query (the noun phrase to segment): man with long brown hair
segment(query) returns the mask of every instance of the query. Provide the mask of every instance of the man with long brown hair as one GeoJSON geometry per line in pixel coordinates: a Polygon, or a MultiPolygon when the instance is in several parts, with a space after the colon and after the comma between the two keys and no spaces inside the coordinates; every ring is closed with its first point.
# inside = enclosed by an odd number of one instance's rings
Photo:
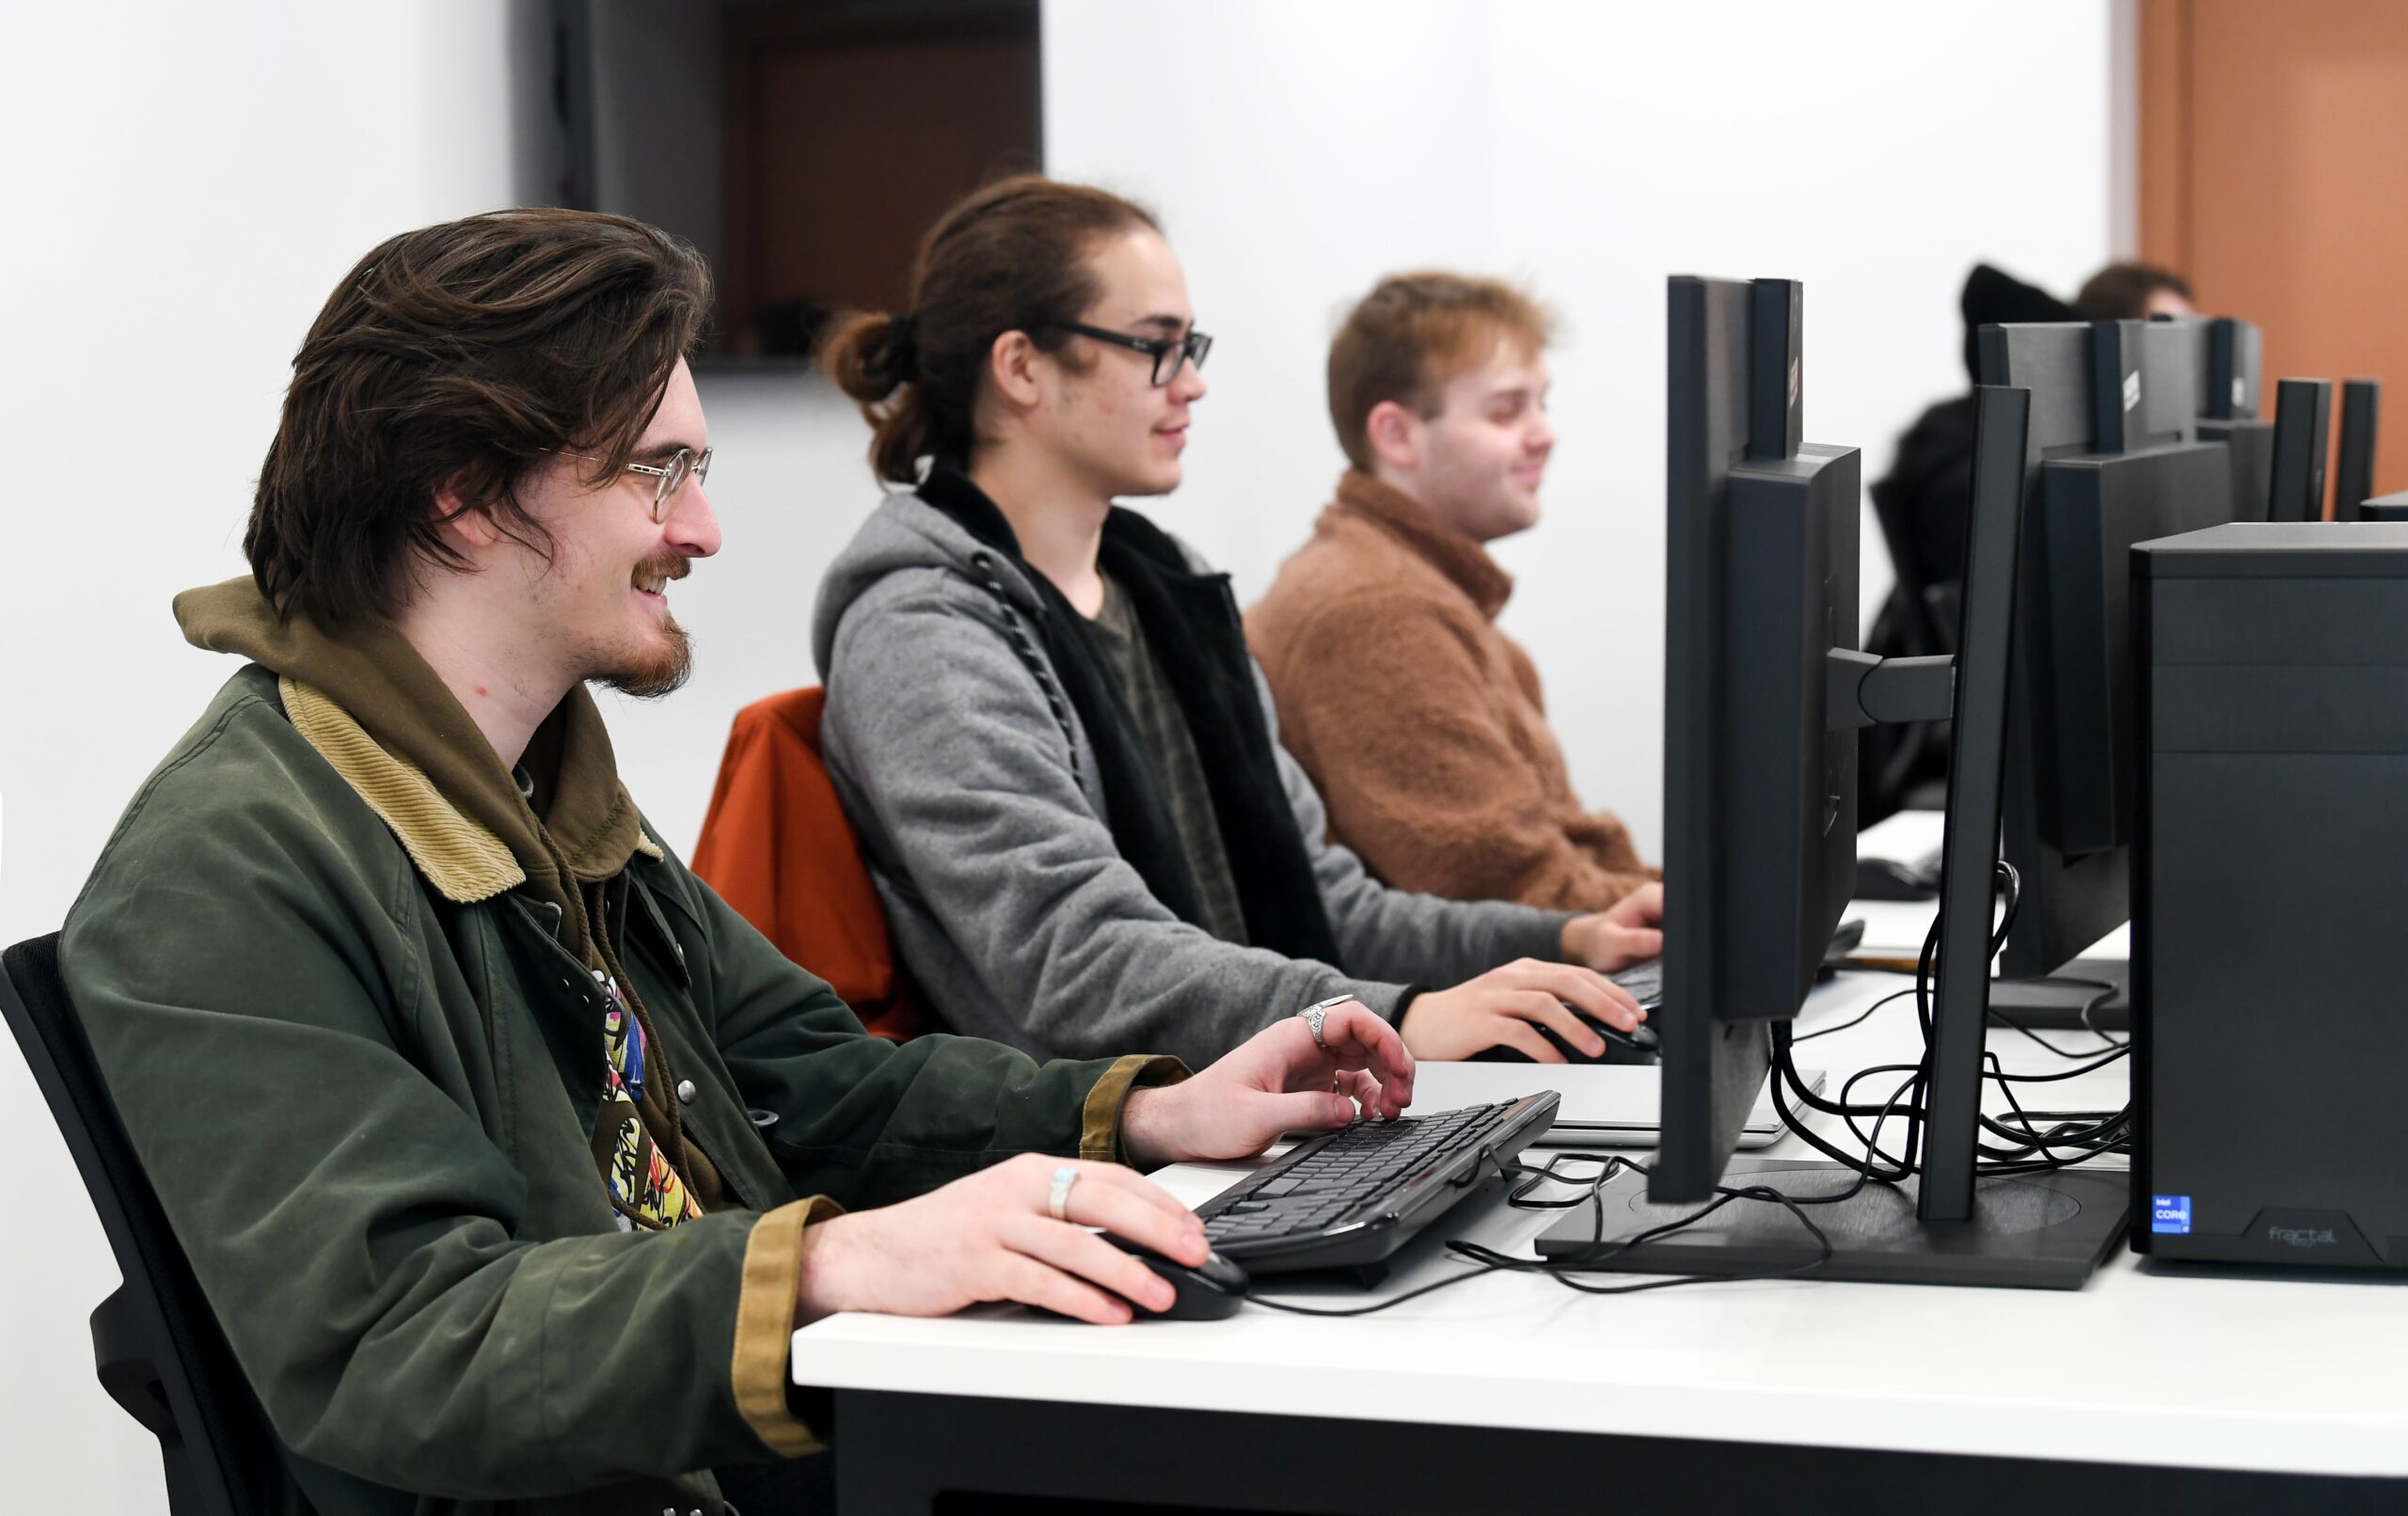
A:
{"type": "Polygon", "coordinates": [[[1548,911],[1508,901],[1451,902],[1385,887],[1330,836],[1320,799],[1279,739],[1225,577],[1119,498],[1175,491],[1212,340],[1196,329],[1182,266],[1149,212],[1102,189],[1023,175],[975,191],[943,213],[923,242],[906,312],[852,318],[830,338],[829,368],[874,427],[870,460],[891,493],[830,567],[814,617],[814,653],[828,687],[824,750],[918,988],[951,1026],[1041,1053],[1090,1056],[1157,1048],[1204,1062],[1316,1001],[1348,995],[1393,1021],[1416,1057],[1460,1060],[1496,1050],[1545,1062],[1602,1055],[1643,1019],[1635,999],[1603,973],[1657,955],[1661,936],[1645,910],[1548,911]]]}
{"type": "Polygon", "coordinates": [[[1207,1257],[1201,1225],[1166,1193],[1123,1165],[1255,1154],[1283,1131],[1398,1113],[1410,1096],[1410,1062],[1393,1032],[1358,1005],[1276,1025],[1190,1081],[1169,1058],[1040,1064],[995,1043],[929,1036],[901,1048],[868,1036],[824,983],[785,960],[673,858],[621,783],[589,682],[652,696],[675,687],[690,655],[667,594],[719,545],[706,422],[685,360],[708,306],[708,278],[692,249],[638,222],[530,210],[480,216],[392,238],[346,276],[302,345],[246,540],[252,575],[177,598],[186,639],[246,661],[137,793],[66,925],[63,970],[118,1111],[284,1455],[283,1509],[717,1512],[722,1476],[792,1510],[797,1458],[821,1445],[789,1382],[793,1329],[843,1309],[933,1314],[1006,1299],[1102,1323],[1171,1304],[1171,1286],[1090,1227],[1192,1267],[1207,1257]]]}

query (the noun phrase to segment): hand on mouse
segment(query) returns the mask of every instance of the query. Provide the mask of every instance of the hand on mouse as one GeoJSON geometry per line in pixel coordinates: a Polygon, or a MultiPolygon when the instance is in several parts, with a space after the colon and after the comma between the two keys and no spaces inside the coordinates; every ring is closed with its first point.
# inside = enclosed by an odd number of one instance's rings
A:
{"type": "Polygon", "coordinates": [[[1650,881],[1631,892],[1606,910],[1578,916],[1564,924],[1560,940],[1563,959],[1605,972],[1612,972],[1662,955],[1662,884],[1650,881]]]}
{"type": "Polygon", "coordinates": [[[1285,1016],[1190,1079],[1177,1084],[1133,1091],[1123,1110],[1122,1149],[1139,1168],[1189,1161],[1232,1160],[1259,1154],[1287,1131],[1335,1129],[1354,1120],[1358,1103],[1364,1116],[1387,1120],[1401,1113],[1411,1100],[1414,1060],[1395,1028],[1359,1003],[1349,1002],[1327,1010],[1322,1029],[1327,1050],[1318,1047],[1302,1017],[1285,1016]]]}
{"type": "Polygon", "coordinates": [[[1493,1047],[1512,1047],[1543,1063],[1564,1063],[1566,1058],[1536,1029],[1542,1024],[1592,1058],[1604,1054],[1605,1041],[1568,1006],[1627,1032],[1645,1019],[1633,995],[1594,971],[1574,965],[1522,958],[1443,992],[1424,992],[1412,1001],[1400,1030],[1408,1048],[1418,1058],[1446,1061],[1464,1060],[1493,1047]]]}
{"type": "Polygon", "coordinates": [[[1167,1192],[1124,1166],[1025,1153],[899,1204],[838,1216],[805,1228],[797,1287],[796,1325],[847,1309],[909,1316],[942,1316],[983,1302],[1016,1301],[1098,1324],[1126,1323],[1133,1318],[1127,1300],[1155,1310],[1170,1309],[1177,1291],[1138,1259],[1086,1228],[1097,1225],[1180,1264],[1200,1267],[1210,1252],[1200,1221],[1167,1192]],[[1074,1170],[1063,1221],[1049,1213],[1055,1172],[1074,1170]]]}

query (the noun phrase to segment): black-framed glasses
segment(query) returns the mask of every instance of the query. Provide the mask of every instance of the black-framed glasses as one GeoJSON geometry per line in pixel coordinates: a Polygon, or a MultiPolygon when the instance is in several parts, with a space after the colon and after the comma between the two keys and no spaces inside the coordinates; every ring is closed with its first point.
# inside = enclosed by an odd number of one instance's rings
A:
{"type": "Polygon", "coordinates": [[[1176,377],[1183,363],[1192,362],[1200,372],[1212,345],[1212,337],[1193,329],[1182,337],[1160,339],[1141,337],[1075,322],[1051,323],[1054,327],[1149,355],[1152,359],[1151,383],[1154,387],[1167,387],[1176,377]]]}
{"type": "MultiPolygon", "coordinates": [[[[707,448],[698,454],[682,446],[662,465],[629,462],[624,466],[624,471],[655,479],[651,515],[657,524],[665,519],[670,506],[689,480],[705,482],[715,450],[707,448]]],[[[569,454],[583,461],[597,461],[590,455],[569,454]]]]}

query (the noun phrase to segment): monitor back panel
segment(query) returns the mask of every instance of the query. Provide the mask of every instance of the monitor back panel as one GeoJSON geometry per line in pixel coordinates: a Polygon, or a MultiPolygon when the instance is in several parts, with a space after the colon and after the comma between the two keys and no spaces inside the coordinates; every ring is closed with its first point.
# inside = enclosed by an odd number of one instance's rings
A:
{"type": "Polygon", "coordinates": [[[2232,510],[2228,454],[2221,444],[2192,443],[2131,453],[2051,459],[2038,467],[2025,518],[2007,753],[2004,855],[2022,879],[2022,904],[2002,967],[2011,976],[2036,976],[2055,970],[2129,918],[2129,847],[2133,831],[2137,683],[2132,649],[2131,551],[2135,543],[2220,524],[2232,510]]]}
{"type": "Polygon", "coordinates": [[[1765,1021],[1794,1017],[1814,977],[1854,884],[1859,750],[1854,728],[1834,729],[1826,707],[1828,654],[1857,646],[1861,456],[1857,450],[1805,444],[1794,459],[1735,469],[1728,497],[1728,573],[1720,608],[1730,656],[1719,675],[1724,696],[1718,734],[1724,755],[1724,868],[1716,906],[1732,950],[1722,966],[1725,1019],[1765,1021]]]}
{"type": "Polygon", "coordinates": [[[1650,1186],[1665,1200],[1705,1196],[1726,1165],[1770,1064],[1769,1021],[1796,1014],[1853,884],[1856,791],[1854,730],[1833,732],[1824,711],[1829,651],[1856,645],[1861,466],[1856,450],[1795,445],[1802,402],[1798,286],[1677,276],[1668,283],[1665,1000],[1659,1021],[1665,1140],[1650,1186]]]}

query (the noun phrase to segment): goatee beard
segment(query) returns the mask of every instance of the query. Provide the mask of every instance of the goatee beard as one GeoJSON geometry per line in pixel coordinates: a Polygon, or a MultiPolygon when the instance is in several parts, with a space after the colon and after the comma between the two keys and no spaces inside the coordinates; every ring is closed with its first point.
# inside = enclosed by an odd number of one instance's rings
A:
{"type": "Polygon", "coordinates": [[[667,640],[657,654],[641,665],[621,668],[600,677],[598,683],[633,698],[650,700],[667,696],[681,687],[690,676],[692,662],[689,634],[672,618],[665,614],[659,626],[667,640]]]}

